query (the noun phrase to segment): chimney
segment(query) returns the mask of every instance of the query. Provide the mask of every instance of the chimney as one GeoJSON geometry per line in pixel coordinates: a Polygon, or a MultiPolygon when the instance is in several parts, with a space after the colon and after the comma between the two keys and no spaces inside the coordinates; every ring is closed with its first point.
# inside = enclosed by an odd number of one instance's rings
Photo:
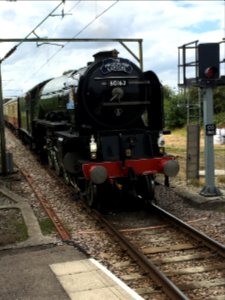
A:
{"type": "Polygon", "coordinates": [[[93,56],[95,60],[95,62],[102,60],[106,58],[117,58],[119,53],[115,48],[114,50],[108,51],[102,51],[95,54],[93,56]]]}

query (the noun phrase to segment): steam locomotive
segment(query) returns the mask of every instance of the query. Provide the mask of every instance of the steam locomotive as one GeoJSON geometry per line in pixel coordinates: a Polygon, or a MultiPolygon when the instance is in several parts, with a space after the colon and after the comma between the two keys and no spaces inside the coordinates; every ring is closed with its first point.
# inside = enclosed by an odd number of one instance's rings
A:
{"type": "Polygon", "coordinates": [[[171,176],[176,176],[180,166],[174,157],[165,153],[162,136],[164,132],[163,98],[162,87],[156,74],[151,71],[144,72],[130,60],[118,57],[118,50],[100,52],[94,55],[94,61],[79,70],[66,71],[62,76],[50,79],[38,84],[21,97],[9,101],[4,104],[4,115],[6,123],[15,129],[20,138],[27,143],[39,154],[46,157],[50,166],[55,169],[57,175],[63,175],[65,182],[75,187],[77,192],[82,194],[90,206],[99,207],[104,202],[108,201],[109,195],[114,199],[121,198],[121,195],[128,195],[140,201],[151,202],[154,197],[155,177],[156,173],[164,173],[166,180],[171,176]]]}

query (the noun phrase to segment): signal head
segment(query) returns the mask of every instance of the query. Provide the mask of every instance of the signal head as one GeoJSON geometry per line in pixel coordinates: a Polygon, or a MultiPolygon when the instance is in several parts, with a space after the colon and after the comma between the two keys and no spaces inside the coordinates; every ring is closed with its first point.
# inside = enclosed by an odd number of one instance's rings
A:
{"type": "Polygon", "coordinates": [[[206,68],[204,73],[206,78],[209,79],[219,78],[218,77],[219,72],[217,67],[211,66],[207,68],[206,68]]]}
{"type": "Polygon", "coordinates": [[[207,43],[205,44],[199,44],[198,47],[198,71],[199,79],[208,84],[214,84],[216,81],[220,76],[220,60],[219,62],[220,52],[219,43],[207,43]]]}

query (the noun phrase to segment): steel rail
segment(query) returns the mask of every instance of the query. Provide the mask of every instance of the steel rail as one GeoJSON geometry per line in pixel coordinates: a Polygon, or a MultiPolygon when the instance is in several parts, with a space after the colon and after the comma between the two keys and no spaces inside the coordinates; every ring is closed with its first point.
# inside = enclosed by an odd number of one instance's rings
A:
{"type": "Polygon", "coordinates": [[[44,197],[40,191],[34,186],[34,183],[32,178],[29,173],[25,171],[20,169],[20,171],[26,179],[29,184],[34,192],[45,211],[53,223],[59,235],[63,242],[67,242],[67,243],[71,242],[71,236],[67,230],[65,228],[62,223],[53,209],[50,205],[48,201],[44,197]]]}
{"type": "Polygon", "coordinates": [[[190,225],[181,220],[158,206],[152,202],[152,206],[156,212],[166,218],[179,226],[179,229],[182,229],[189,234],[194,238],[199,240],[209,247],[211,249],[215,251],[221,255],[221,256],[225,257],[225,245],[222,244],[211,238],[202,232],[196,229],[190,225]]]}
{"type": "Polygon", "coordinates": [[[150,261],[133,245],[109,222],[96,210],[92,210],[92,214],[105,225],[106,229],[117,239],[120,244],[124,249],[130,256],[145,272],[147,276],[152,279],[159,284],[167,295],[173,300],[189,300],[189,298],[172,282],[150,261]]]}

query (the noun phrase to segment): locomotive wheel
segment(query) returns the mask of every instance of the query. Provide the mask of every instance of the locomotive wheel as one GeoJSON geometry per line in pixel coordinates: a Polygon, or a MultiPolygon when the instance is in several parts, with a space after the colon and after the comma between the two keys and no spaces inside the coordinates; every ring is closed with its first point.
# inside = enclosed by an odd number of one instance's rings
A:
{"type": "Polygon", "coordinates": [[[97,185],[91,182],[89,182],[87,183],[86,192],[86,196],[87,204],[91,207],[96,207],[97,203],[97,185]]]}
{"type": "Polygon", "coordinates": [[[154,190],[155,187],[154,178],[152,175],[146,175],[142,177],[141,178],[141,187],[142,185],[141,191],[141,195],[143,199],[145,204],[151,204],[151,203],[154,198],[155,191],[154,190]]]}
{"type": "Polygon", "coordinates": [[[47,158],[48,160],[48,164],[52,170],[54,167],[54,159],[50,150],[48,150],[47,158]]]}
{"type": "Polygon", "coordinates": [[[70,183],[70,177],[67,171],[63,170],[63,175],[64,181],[66,184],[67,185],[71,184],[70,183]]]}
{"type": "Polygon", "coordinates": [[[62,172],[62,170],[60,166],[57,158],[57,155],[54,151],[53,154],[53,162],[55,171],[58,176],[60,176],[62,172]]]}
{"type": "Polygon", "coordinates": [[[153,176],[149,175],[151,176],[145,176],[147,191],[148,191],[148,195],[151,200],[154,199],[155,191],[155,185],[153,176]]]}

